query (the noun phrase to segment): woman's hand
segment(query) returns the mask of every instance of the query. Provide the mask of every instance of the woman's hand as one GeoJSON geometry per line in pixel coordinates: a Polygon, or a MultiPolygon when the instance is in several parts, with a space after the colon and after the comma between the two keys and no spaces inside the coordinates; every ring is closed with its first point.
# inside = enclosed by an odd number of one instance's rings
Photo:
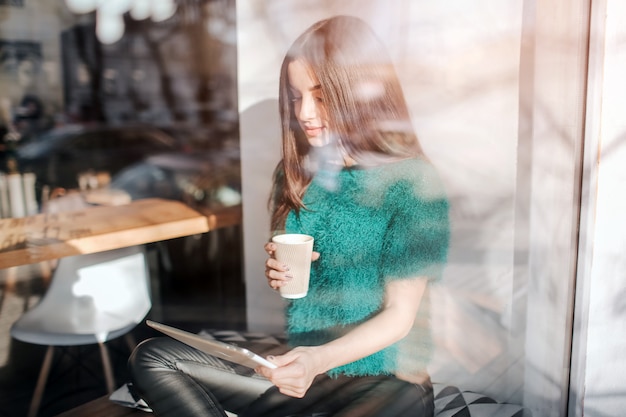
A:
{"type": "Polygon", "coordinates": [[[298,347],[282,355],[267,358],[279,367],[275,369],[271,369],[263,366],[257,367],[256,372],[270,380],[279,390],[282,393],[292,397],[303,398],[316,376],[326,371],[318,351],[315,347],[298,347]]]}
{"type": "MultiPolygon", "coordinates": [[[[268,281],[268,284],[272,289],[277,290],[288,282],[292,277],[289,271],[289,266],[281,263],[276,260],[274,256],[276,248],[276,244],[272,242],[267,242],[264,247],[265,251],[268,253],[269,257],[266,261],[265,275],[268,281]]],[[[312,252],[311,260],[314,261],[318,259],[320,255],[318,252],[312,252]]]]}

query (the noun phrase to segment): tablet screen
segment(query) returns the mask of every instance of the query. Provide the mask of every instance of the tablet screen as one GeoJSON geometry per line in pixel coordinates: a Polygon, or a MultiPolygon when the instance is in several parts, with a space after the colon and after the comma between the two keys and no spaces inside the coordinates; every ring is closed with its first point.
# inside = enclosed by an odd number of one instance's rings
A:
{"type": "Polygon", "coordinates": [[[259,355],[247,349],[238,346],[207,338],[176,328],[149,320],[145,320],[147,325],[179,341],[206,353],[228,361],[255,369],[258,365],[262,365],[272,369],[277,367],[275,365],[259,355]]]}

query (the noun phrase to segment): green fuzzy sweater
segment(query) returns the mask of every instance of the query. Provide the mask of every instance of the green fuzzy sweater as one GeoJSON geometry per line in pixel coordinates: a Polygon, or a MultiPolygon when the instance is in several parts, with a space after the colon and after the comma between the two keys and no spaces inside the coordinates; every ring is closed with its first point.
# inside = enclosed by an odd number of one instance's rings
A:
{"type": "MultiPolygon", "coordinates": [[[[449,240],[448,204],[442,184],[434,168],[426,161],[419,159],[410,159],[369,168],[343,168],[318,170],[304,196],[305,207],[298,215],[293,211],[288,215],[285,228],[288,233],[303,233],[315,236],[314,249],[322,255],[312,264],[310,288],[307,297],[289,301],[287,307],[287,332],[290,345],[297,346],[322,344],[340,336],[380,311],[383,301],[385,283],[392,280],[424,276],[433,282],[439,279],[446,260],[449,240]]],[[[404,340],[372,355],[330,371],[331,376],[342,374],[351,376],[393,374],[398,370],[406,373],[423,371],[430,357],[432,348],[429,326],[427,299],[422,301],[414,329],[404,340]]]]}

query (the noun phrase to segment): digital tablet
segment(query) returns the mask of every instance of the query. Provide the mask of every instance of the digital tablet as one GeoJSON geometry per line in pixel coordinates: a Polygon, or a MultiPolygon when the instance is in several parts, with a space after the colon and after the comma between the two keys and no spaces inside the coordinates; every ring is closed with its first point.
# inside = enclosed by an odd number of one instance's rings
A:
{"type": "Polygon", "coordinates": [[[145,320],[147,325],[167,335],[188,345],[213,356],[251,368],[255,369],[258,365],[262,365],[272,369],[278,366],[268,361],[259,355],[244,348],[234,345],[211,339],[160,323],[149,320],[145,320]]]}

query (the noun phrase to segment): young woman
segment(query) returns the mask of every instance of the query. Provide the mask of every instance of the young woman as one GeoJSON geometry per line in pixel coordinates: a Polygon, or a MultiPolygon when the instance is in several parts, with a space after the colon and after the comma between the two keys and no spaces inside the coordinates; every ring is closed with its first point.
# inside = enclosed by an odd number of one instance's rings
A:
{"type": "MultiPolygon", "coordinates": [[[[160,338],[144,342],[133,352],[130,362],[135,385],[158,416],[224,416],[224,409],[245,416],[433,416],[432,386],[426,368],[431,351],[427,301],[429,283],[438,279],[446,259],[449,236],[447,200],[437,173],[422,152],[412,127],[400,84],[384,48],[368,26],[356,17],[338,16],[314,24],[295,41],[286,56],[281,69],[279,99],[283,132],[282,159],[276,170],[271,200],[273,232],[305,233],[315,237],[309,293],[305,298],[287,301],[287,335],[292,351],[267,358],[278,366],[275,370],[260,366],[252,376],[174,341],[160,338]]],[[[267,243],[266,277],[270,287],[277,289],[290,279],[289,268],[273,259],[274,243],[267,243]]]]}

